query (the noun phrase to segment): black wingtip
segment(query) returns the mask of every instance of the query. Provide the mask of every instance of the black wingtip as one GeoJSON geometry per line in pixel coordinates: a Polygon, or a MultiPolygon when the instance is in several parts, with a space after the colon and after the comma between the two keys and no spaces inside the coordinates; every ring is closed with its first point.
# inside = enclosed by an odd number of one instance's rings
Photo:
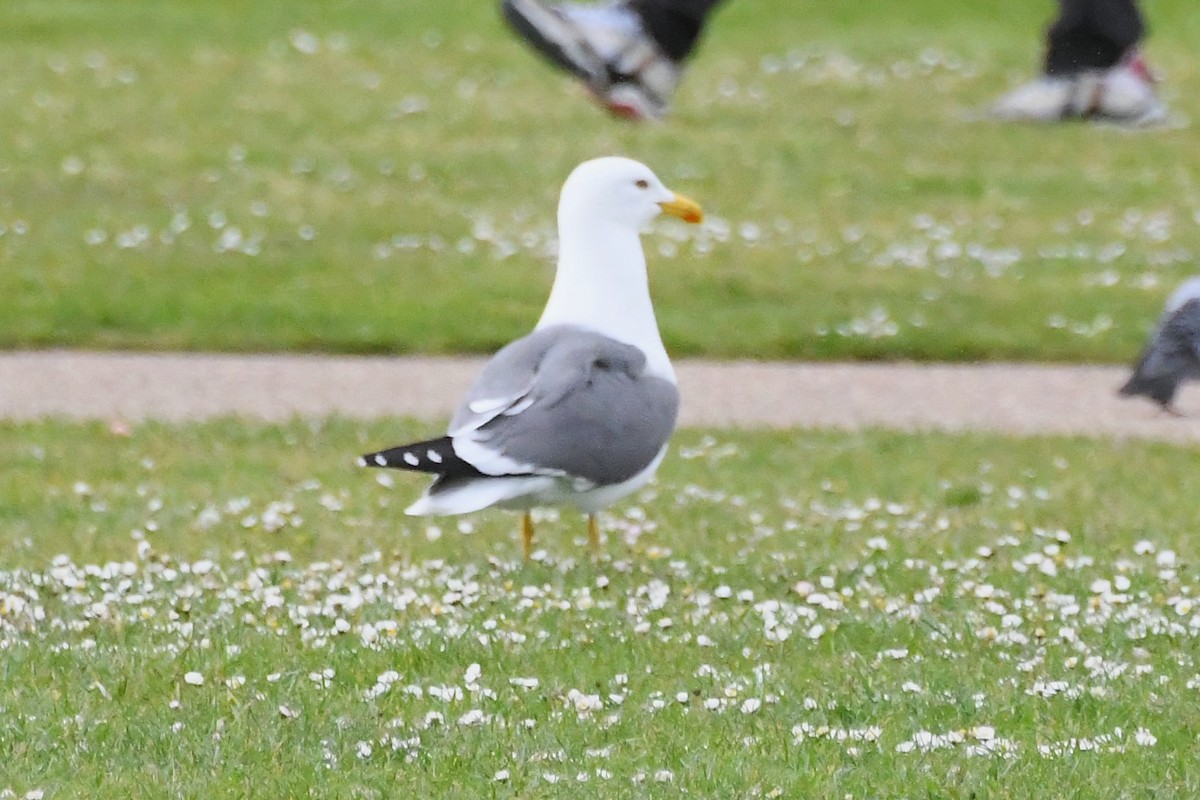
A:
{"type": "Polygon", "coordinates": [[[358,460],[359,466],[375,468],[391,468],[449,476],[476,475],[482,474],[467,462],[460,458],[454,450],[450,437],[442,437],[437,439],[423,441],[402,445],[363,455],[358,460]]]}
{"type": "Polygon", "coordinates": [[[400,467],[399,463],[389,463],[388,456],[393,450],[387,450],[363,455],[358,458],[357,462],[359,467],[400,467]]]}

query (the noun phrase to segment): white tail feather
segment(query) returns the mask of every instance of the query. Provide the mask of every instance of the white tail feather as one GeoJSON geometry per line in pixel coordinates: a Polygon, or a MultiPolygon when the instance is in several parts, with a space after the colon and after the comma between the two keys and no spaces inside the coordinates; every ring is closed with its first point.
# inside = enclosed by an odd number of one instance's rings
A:
{"type": "Polygon", "coordinates": [[[531,504],[537,496],[552,489],[556,479],[546,476],[530,476],[521,478],[507,477],[472,479],[452,488],[424,494],[404,511],[407,515],[418,516],[463,514],[526,497],[531,497],[531,504]]]}

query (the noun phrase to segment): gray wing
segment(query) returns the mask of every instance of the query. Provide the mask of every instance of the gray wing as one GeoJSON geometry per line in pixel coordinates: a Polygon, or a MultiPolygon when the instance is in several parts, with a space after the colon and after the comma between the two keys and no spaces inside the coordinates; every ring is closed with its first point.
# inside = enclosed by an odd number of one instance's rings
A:
{"type": "MultiPolygon", "coordinates": [[[[505,347],[486,367],[452,422],[451,435],[471,440],[506,464],[527,465],[530,471],[564,474],[602,485],[616,484],[637,475],[654,460],[674,430],[680,396],[673,382],[645,373],[646,357],[638,348],[574,326],[551,326],[505,347]]],[[[485,462],[476,464],[485,473],[496,474],[485,462]]]]}
{"type": "Polygon", "coordinates": [[[451,436],[460,435],[479,428],[499,415],[510,412],[525,400],[535,383],[540,365],[549,349],[557,340],[562,329],[583,331],[565,326],[553,326],[532,333],[505,346],[489,360],[468,391],[462,403],[452,418],[448,431],[451,436]]]}

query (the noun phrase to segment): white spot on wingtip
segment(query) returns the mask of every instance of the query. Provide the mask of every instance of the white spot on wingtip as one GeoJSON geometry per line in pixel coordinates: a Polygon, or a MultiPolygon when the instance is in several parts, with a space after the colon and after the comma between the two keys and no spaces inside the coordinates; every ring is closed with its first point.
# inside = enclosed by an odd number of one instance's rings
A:
{"type": "Polygon", "coordinates": [[[365,458],[361,456],[356,459],[356,465],[360,467],[367,467],[367,462],[365,458]]]}
{"type": "Polygon", "coordinates": [[[443,462],[442,456],[433,449],[429,449],[426,454],[427,458],[434,463],[438,463],[439,464],[443,462]]]}
{"type": "Polygon", "coordinates": [[[373,458],[376,465],[381,466],[387,466],[387,461],[385,457],[381,454],[376,454],[373,458]]]}
{"type": "Polygon", "coordinates": [[[405,452],[403,455],[403,460],[408,464],[412,466],[417,466],[420,462],[418,457],[414,454],[410,452],[405,452]]]}

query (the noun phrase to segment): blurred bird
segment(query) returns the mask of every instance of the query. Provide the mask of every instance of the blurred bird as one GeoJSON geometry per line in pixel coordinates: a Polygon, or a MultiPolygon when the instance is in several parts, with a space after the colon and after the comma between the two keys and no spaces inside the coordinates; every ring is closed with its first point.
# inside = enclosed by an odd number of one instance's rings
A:
{"type": "Polygon", "coordinates": [[[545,505],[573,505],[588,514],[588,536],[594,555],[599,547],[596,512],[647,484],[662,460],[675,425],[679,399],[674,372],[662,342],[650,298],[646,265],[638,231],[662,212],[696,224],[703,218],[699,205],[667,189],[648,167],[630,159],[612,157],[590,160],[576,167],[563,185],[558,209],[559,255],[554,285],[534,332],[505,346],[486,364],[453,417],[447,435],[364,455],[359,464],[431,473],[437,477],[422,496],[405,511],[411,515],[462,514],[493,506],[524,510],[522,530],[525,558],[530,558],[534,533],[529,508],[545,505]]]}
{"type": "Polygon", "coordinates": [[[1170,297],[1158,325],[1135,366],[1132,375],[1118,392],[1125,396],[1143,395],[1155,401],[1167,412],[1179,415],[1172,403],[1180,384],[1185,380],[1200,378],[1200,276],[1184,282],[1170,297]]]}

